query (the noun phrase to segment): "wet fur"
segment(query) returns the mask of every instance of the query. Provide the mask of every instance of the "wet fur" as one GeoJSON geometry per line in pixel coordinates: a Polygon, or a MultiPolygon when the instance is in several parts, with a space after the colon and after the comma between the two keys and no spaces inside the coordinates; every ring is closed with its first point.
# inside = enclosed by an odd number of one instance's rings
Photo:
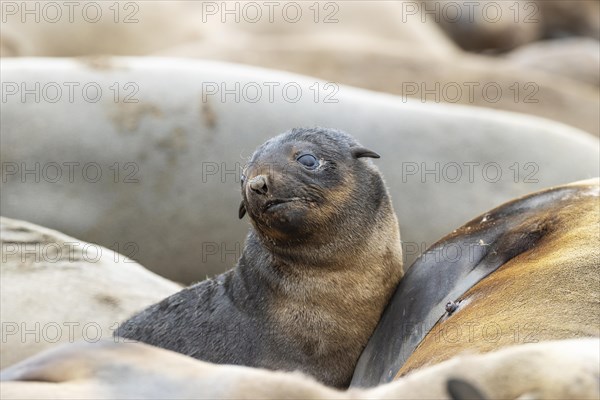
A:
{"type": "Polygon", "coordinates": [[[598,227],[600,223],[599,180],[594,179],[540,191],[509,202],[479,216],[438,241],[412,265],[398,287],[356,366],[352,386],[371,386],[390,381],[396,373],[400,376],[428,365],[432,365],[468,351],[489,352],[512,344],[600,335],[598,320],[600,275],[599,271],[600,251],[598,244],[598,227]],[[449,301],[456,305],[450,312],[445,306],[449,301]],[[444,254],[444,248],[453,250],[444,254]]]}
{"type": "Polygon", "coordinates": [[[414,370],[449,359],[467,350],[479,352],[490,352],[509,345],[581,337],[600,337],[600,327],[598,323],[600,301],[600,254],[598,230],[600,223],[600,188],[598,178],[547,190],[503,206],[506,211],[524,213],[529,207],[539,211],[522,223],[511,227],[510,233],[515,237],[514,243],[507,243],[514,248],[522,247],[523,251],[509,260],[495,272],[474,286],[458,299],[465,305],[450,316],[439,321],[423,340],[398,373],[402,375],[414,370]],[[554,199],[549,206],[538,205],[546,196],[554,199]],[[452,332],[463,332],[454,336],[452,332]]]}

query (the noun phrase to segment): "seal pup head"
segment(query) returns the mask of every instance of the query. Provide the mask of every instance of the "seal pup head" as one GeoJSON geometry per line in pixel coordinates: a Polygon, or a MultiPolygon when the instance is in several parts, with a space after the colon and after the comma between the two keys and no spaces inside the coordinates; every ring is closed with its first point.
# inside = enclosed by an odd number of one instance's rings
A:
{"type": "Polygon", "coordinates": [[[344,243],[349,246],[353,240],[364,239],[366,234],[388,222],[379,220],[385,216],[394,215],[386,188],[380,173],[368,158],[379,158],[378,154],[362,146],[351,136],[338,130],[323,128],[296,128],[270,139],[257,149],[244,169],[242,177],[242,201],[239,211],[240,219],[248,212],[252,224],[260,237],[269,247],[288,248],[305,245],[315,245],[322,246],[344,238],[344,243]]]}

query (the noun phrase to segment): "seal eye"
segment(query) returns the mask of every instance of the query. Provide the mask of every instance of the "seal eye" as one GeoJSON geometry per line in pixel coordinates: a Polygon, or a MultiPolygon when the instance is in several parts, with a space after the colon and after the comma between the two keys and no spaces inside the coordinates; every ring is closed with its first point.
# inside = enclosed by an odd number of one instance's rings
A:
{"type": "Polygon", "coordinates": [[[318,161],[315,156],[314,156],[310,154],[306,154],[299,156],[297,159],[298,162],[304,166],[309,169],[315,169],[318,165],[318,161]]]}

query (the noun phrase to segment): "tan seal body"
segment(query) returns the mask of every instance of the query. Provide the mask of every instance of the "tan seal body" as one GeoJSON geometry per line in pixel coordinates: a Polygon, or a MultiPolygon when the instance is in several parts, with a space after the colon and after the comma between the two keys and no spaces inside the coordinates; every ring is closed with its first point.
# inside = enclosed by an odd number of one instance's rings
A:
{"type": "MultiPolygon", "coordinates": [[[[456,310],[442,318],[425,337],[397,374],[399,376],[431,364],[436,364],[465,352],[491,352],[510,345],[582,337],[600,337],[600,259],[599,233],[600,219],[599,180],[594,179],[548,190],[521,200],[525,206],[535,207],[537,198],[550,195],[556,196],[551,207],[543,209],[517,226],[511,226],[511,233],[517,240],[520,236],[526,241],[526,232],[534,231],[539,232],[539,238],[531,248],[509,260],[496,271],[478,283],[458,299],[456,310]]],[[[472,221],[447,237],[464,234],[466,229],[476,229],[472,221]]],[[[503,208],[515,207],[510,203],[503,208]]]]}
{"type": "Polygon", "coordinates": [[[268,141],[257,150],[244,171],[240,217],[248,213],[252,223],[243,253],[235,269],[184,290],[147,309],[129,320],[115,334],[216,363],[234,364],[284,370],[300,370],[331,386],[342,387],[348,385],[358,358],[403,273],[398,223],[381,174],[368,158],[379,158],[377,154],[362,147],[349,135],[335,130],[316,128],[312,129],[294,129],[268,141]]]}
{"type": "Polygon", "coordinates": [[[70,342],[84,338],[91,341],[110,337],[118,322],[135,312],[179,291],[183,288],[147,270],[136,262],[110,249],[69,236],[57,231],[27,222],[0,216],[0,325],[2,329],[2,340],[0,344],[0,368],[6,367],[62,342],[70,342]]]}
{"type": "Polygon", "coordinates": [[[598,232],[600,218],[599,183],[596,179],[551,188],[510,201],[479,216],[444,237],[423,253],[404,275],[358,361],[351,385],[363,387],[389,382],[393,378],[464,353],[477,352],[484,353],[503,348],[509,345],[577,337],[600,337],[600,292],[600,255],[598,232]]]}
{"type": "Polygon", "coordinates": [[[362,399],[466,399],[474,397],[449,395],[449,382],[458,380],[469,384],[481,393],[480,399],[597,399],[599,395],[600,343],[599,339],[573,339],[513,346],[488,354],[460,356],[431,367],[425,368],[396,381],[367,390],[355,388],[345,391],[329,388],[300,373],[277,372],[245,367],[211,364],[165,350],[139,343],[113,343],[106,341],[95,343],[73,343],[53,348],[0,372],[0,392],[4,400],[45,399],[161,399],[208,399],[212,400],[247,399],[357,400],[362,399]]]}

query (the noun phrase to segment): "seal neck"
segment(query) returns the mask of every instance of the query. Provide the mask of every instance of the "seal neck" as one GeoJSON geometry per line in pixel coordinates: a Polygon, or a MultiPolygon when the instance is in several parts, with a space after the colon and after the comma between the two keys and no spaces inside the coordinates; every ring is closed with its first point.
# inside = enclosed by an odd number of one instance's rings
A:
{"type": "Polygon", "coordinates": [[[369,224],[363,224],[363,219],[356,215],[344,215],[340,217],[341,222],[335,226],[335,231],[322,231],[318,240],[309,239],[290,242],[279,242],[263,236],[257,231],[255,227],[251,227],[246,240],[245,252],[249,251],[253,252],[252,260],[258,259],[255,254],[257,250],[269,261],[261,265],[266,265],[287,270],[313,270],[322,271],[327,270],[348,269],[363,262],[371,262],[381,254],[375,254],[379,248],[383,254],[385,248],[400,247],[399,232],[394,235],[389,235],[390,229],[398,231],[398,227],[394,212],[389,198],[385,198],[381,203],[379,208],[368,218],[369,224]],[[380,232],[388,232],[382,236],[380,232]]]}

